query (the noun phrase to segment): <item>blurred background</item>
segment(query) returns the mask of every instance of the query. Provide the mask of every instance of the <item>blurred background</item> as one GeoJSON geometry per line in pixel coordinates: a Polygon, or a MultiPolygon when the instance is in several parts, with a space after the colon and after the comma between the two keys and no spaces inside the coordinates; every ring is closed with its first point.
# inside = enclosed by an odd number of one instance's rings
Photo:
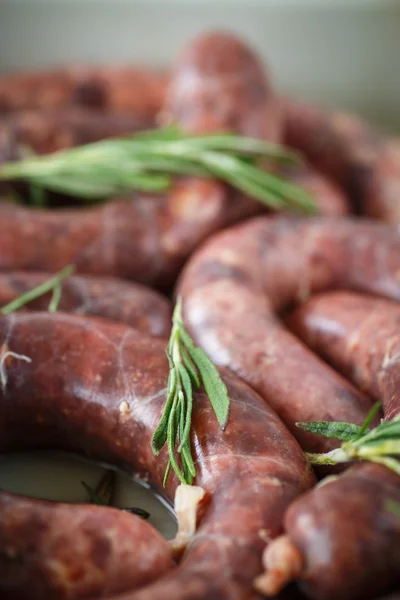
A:
{"type": "Polygon", "coordinates": [[[130,0],[0,0],[0,72],[6,72],[73,62],[94,63],[136,63],[169,67],[186,41],[196,34],[210,28],[222,28],[239,33],[253,45],[271,67],[280,90],[327,105],[341,107],[358,112],[388,130],[400,131],[400,0],[130,0]]]}

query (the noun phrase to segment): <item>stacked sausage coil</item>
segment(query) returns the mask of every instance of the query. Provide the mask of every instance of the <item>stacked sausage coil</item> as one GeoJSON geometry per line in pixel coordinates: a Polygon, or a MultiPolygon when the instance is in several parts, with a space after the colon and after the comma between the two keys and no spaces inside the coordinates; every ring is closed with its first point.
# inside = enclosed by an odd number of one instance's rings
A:
{"type": "MultiPolygon", "coordinates": [[[[59,504],[31,499],[0,490],[0,595],[7,600],[105,598],[112,600],[255,600],[263,595],[316,600],[363,600],[395,597],[400,587],[400,517],[387,506],[400,504],[400,475],[380,463],[343,464],[312,469],[305,453],[328,453],[339,447],[339,441],[298,428],[297,422],[340,421],[362,426],[375,400],[383,404],[371,427],[400,416],[398,364],[400,337],[400,239],[398,234],[400,157],[396,141],[383,139],[359,119],[342,113],[333,114],[278,96],[260,60],[244,43],[227,33],[208,33],[188,44],[171,75],[135,69],[70,67],[47,72],[0,77],[0,161],[17,160],[30,153],[45,153],[174,122],[187,133],[228,132],[286,144],[303,153],[305,162],[281,169],[280,174],[308,191],[315,200],[318,216],[272,215],[255,200],[213,178],[177,177],[170,192],[124,194],[87,208],[66,197],[49,207],[35,208],[4,201],[0,203],[0,307],[42,284],[55,272],[72,263],[78,273],[63,281],[57,313],[48,313],[49,294],[40,297],[16,313],[0,316],[0,453],[41,448],[72,451],[139,474],[160,490],[168,460],[167,448],[155,457],[150,442],[166,402],[169,365],[165,352],[171,328],[172,299],[182,298],[184,326],[193,340],[212,359],[228,389],[231,410],[225,431],[218,426],[204,390],[195,392],[191,442],[196,468],[195,484],[204,490],[206,500],[198,519],[197,529],[179,560],[168,543],[153,527],[138,517],[107,507],[59,504]]],[[[163,492],[172,503],[180,481],[172,471],[163,492]]]]}

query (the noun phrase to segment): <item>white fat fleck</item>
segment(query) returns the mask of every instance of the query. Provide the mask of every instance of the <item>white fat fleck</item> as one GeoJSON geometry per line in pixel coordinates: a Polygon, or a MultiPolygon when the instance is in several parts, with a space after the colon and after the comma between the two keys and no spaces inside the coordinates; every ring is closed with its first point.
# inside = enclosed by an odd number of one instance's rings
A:
{"type": "Polygon", "coordinates": [[[128,402],[124,400],[120,403],[119,408],[120,413],[125,414],[129,412],[130,410],[130,406],[128,402]]]}
{"type": "Polygon", "coordinates": [[[25,355],[20,354],[7,350],[4,351],[4,345],[3,350],[0,359],[0,380],[1,386],[4,392],[6,388],[8,378],[6,369],[5,362],[10,356],[19,360],[22,360],[28,363],[32,362],[31,358],[25,355]]]}
{"type": "Polygon", "coordinates": [[[198,509],[205,496],[205,490],[201,487],[182,484],[178,486],[175,495],[174,508],[178,521],[178,531],[176,536],[171,542],[171,547],[175,555],[180,555],[194,537],[196,530],[198,514],[198,509]]]}
{"type": "Polygon", "coordinates": [[[381,364],[381,368],[380,371],[385,371],[389,367],[394,364],[400,362],[400,352],[395,352],[392,354],[393,347],[398,344],[396,339],[392,339],[387,342],[387,345],[385,350],[385,354],[381,364]]]}

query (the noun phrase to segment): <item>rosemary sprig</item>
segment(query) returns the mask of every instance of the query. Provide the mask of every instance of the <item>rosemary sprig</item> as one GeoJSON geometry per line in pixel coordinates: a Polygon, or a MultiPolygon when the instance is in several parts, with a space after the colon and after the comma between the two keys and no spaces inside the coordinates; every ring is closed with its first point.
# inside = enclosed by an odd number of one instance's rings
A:
{"type": "Polygon", "coordinates": [[[88,199],[102,199],[114,194],[135,190],[150,192],[166,191],[170,187],[173,175],[192,175],[218,178],[271,208],[292,208],[307,212],[313,212],[315,207],[311,197],[302,189],[267,171],[259,166],[260,161],[274,163],[290,163],[298,160],[297,155],[281,146],[260,140],[226,133],[195,135],[186,134],[176,128],[165,128],[125,137],[100,141],[76,148],[59,151],[49,155],[29,157],[18,162],[3,163],[0,167],[0,180],[27,180],[33,187],[33,202],[38,205],[44,202],[44,195],[39,190],[44,188],[88,199]]]}
{"type": "Polygon", "coordinates": [[[49,304],[48,311],[51,312],[56,312],[61,296],[61,283],[75,271],[74,265],[68,265],[52,277],[40,285],[32,289],[20,296],[1,308],[0,309],[0,314],[6,315],[18,310],[30,302],[47,293],[52,291],[52,297],[49,304]]]}
{"type": "MultiPolygon", "coordinates": [[[[96,487],[97,488],[93,488],[84,481],[80,481],[82,485],[88,493],[90,503],[102,506],[112,506],[114,498],[116,486],[116,476],[115,471],[108,469],[104,473],[96,487]]],[[[126,512],[139,516],[143,519],[147,519],[150,517],[150,513],[142,508],[134,507],[120,509],[126,512]]]]}
{"type": "Polygon", "coordinates": [[[385,503],[385,508],[400,519],[400,503],[396,502],[392,500],[387,500],[385,503]]]}
{"type": "Polygon", "coordinates": [[[163,413],[158,426],[153,435],[151,443],[153,452],[158,455],[166,443],[168,448],[169,459],[164,479],[165,487],[172,466],[181,483],[192,484],[196,471],[191,450],[190,436],[193,406],[193,388],[197,391],[202,383],[210,401],[221,429],[225,429],[228,421],[230,400],[228,396],[227,389],[215,366],[202,349],[196,346],[184,328],[182,317],[182,308],[181,301],[178,297],[173,316],[173,325],[167,349],[167,355],[170,367],[167,390],[167,397],[163,413]]]}
{"type": "Polygon", "coordinates": [[[305,453],[313,465],[329,465],[358,460],[365,460],[382,464],[400,474],[400,448],[400,415],[389,421],[383,421],[373,429],[368,428],[379,410],[381,403],[377,403],[372,408],[364,423],[361,427],[350,423],[342,422],[319,422],[297,423],[296,425],[305,431],[331,438],[343,440],[343,444],[338,448],[323,454],[305,453]]]}

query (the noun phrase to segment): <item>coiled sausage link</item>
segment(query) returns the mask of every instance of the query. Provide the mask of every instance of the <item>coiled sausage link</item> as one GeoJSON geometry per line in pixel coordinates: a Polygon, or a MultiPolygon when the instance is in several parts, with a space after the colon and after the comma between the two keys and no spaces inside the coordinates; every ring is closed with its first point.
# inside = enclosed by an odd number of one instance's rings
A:
{"type": "Polygon", "coordinates": [[[386,138],[356,116],[340,112],[325,112],[319,108],[295,101],[287,100],[284,104],[285,141],[291,146],[303,152],[314,166],[330,177],[343,188],[352,201],[354,206],[359,213],[373,218],[396,224],[400,222],[400,211],[398,199],[400,192],[400,140],[386,138]]]}
{"type": "Polygon", "coordinates": [[[138,517],[109,507],[55,503],[23,498],[0,490],[0,589],[3,600],[12,600],[20,598],[36,600],[73,600],[120,593],[138,588],[152,581],[174,567],[170,546],[154,528],[138,517]]]}
{"type": "MultiPolygon", "coordinates": [[[[61,296],[57,307],[57,311],[102,317],[108,320],[123,322],[138,330],[148,334],[168,338],[171,327],[171,305],[165,297],[151,289],[135,282],[127,282],[112,278],[84,276],[71,276],[61,283],[61,296]]],[[[49,275],[41,273],[14,272],[9,274],[0,274],[0,307],[5,305],[48,280],[49,275]]],[[[23,309],[40,310],[47,310],[51,299],[51,294],[45,294],[25,305],[23,309]]]]}
{"type": "Polygon", "coordinates": [[[177,290],[185,299],[184,320],[192,336],[217,364],[231,369],[252,385],[279,414],[306,450],[324,452],[334,448],[332,440],[304,433],[295,426],[298,421],[325,420],[346,421],[361,424],[370,408],[370,400],[357,391],[286,330],[276,315],[297,301],[303,301],[314,292],[335,288],[344,288],[379,294],[394,299],[400,298],[400,287],[397,276],[400,263],[400,242],[397,231],[388,226],[355,219],[300,219],[284,217],[260,217],[213,237],[187,262],[177,290]]]}
{"type": "Polygon", "coordinates": [[[8,155],[3,152],[2,160],[10,160],[15,156],[22,153],[22,149],[28,149],[37,154],[45,154],[72,147],[97,141],[105,138],[118,136],[153,128],[155,124],[155,115],[146,116],[113,112],[103,112],[98,110],[76,107],[47,111],[27,110],[0,118],[0,139],[6,140],[7,135],[10,141],[8,155]]]}
{"type": "MultiPolygon", "coordinates": [[[[180,181],[169,194],[156,196],[138,194],[97,207],[72,211],[31,210],[18,207],[0,207],[0,270],[57,270],[69,262],[75,263],[81,272],[114,275],[133,279],[161,287],[171,285],[182,263],[192,250],[210,233],[260,210],[260,205],[232,192],[218,182],[205,180],[187,179],[180,181]],[[22,247],[16,248],[15,239],[23,240],[22,247]],[[41,238],[40,249],[37,243],[38,234],[41,238]]],[[[269,87],[256,57],[236,38],[223,34],[196,39],[185,51],[172,80],[163,112],[165,122],[176,121],[190,131],[196,130],[202,121],[206,121],[211,112],[213,125],[218,129],[226,129],[235,117],[234,123],[239,133],[246,133],[253,118],[251,111],[255,103],[259,108],[258,124],[269,118],[267,110],[269,87]],[[186,92],[194,78],[196,84],[191,95],[186,92]],[[254,87],[263,90],[261,97],[253,94],[254,87]],[[180,92],[183,99],[177,107],[180,92]],[[204,93],[207,101],[201,102],[204,93]],[[194,105],[197,111],[191,116],[194,105]],[[213,53],[217,46],[220,52],[213,53]]]]}
{"type": "Polygon", "coordinates": [[[399,392],[400,374],[399,362],[400,350],[400,306],[390,301],[341,292],[319,295],[310,300],[294,312],[289,319],[289,325],[301,339],[330,362],[359,386],[377,399],[382,401],[385,418],[391,419],[400,413],[400,396],[399,392]]]}
{"type": "Polygon", "coordinates": [[[168,77],[161,72],[151,71],[129,66],[119,67],[104,67],[77,65],[61,68],[0,76],[0,113],[28,109],[42,109],[47,110],[63,108],[69,106],[80,106],[97,109],[131,113],[136,115],[153,116],[157,113],[163,102],[168,77]]]}
{"type": "MultiPolygon", "coordinates": [[[[156,196],[136,194],[112,201],[105,205],[76,210],[35,210],[8,205],[0,207],[0,271],[25,270],[57,271],[67,263],[74,263],[81,272],[112,275],[148,283],[157,287],[170,287],[186,257],[211,233],[261,211],[263,207],[215,181],[193,179],[179,180],[169,194],[156,196]]],[[[230,129],[243,134],[274,137],[279,135],[279,120],[274,103],[278,105],[267,78],[257,58],[247,47],[234,37],[216,33],[198,37],[183,53],[171,83],[162,113],[164,123],[177,122],[189,131],[204,131],[214,128],[218,130],[230,129]]],[[[321,196],[320,206],[329,213],[341,214],[347,210],[344,199],[331,185],[316,174],[302,171],[291,173],[294,180],[299,179],[305,187],[321,196]]]]}
{"type": "MultiPolygon", "coordinates": [[[[0,318],[0,341],[18,355],[31,357],[31,363],[9,356],[2,362],[7,374],[0,391],[0,452],[46,447],[75,451],[109,462],[126,466],[148,476],[154,485],[161,486],[167,460],[165,450],[156,458],[150,449],[150,440],[165,401],[168,366],[164,343],[123,326],[70,315],[41,313],[16,314],[0,318]]],[[[192,444],[197,468],[196,482],[210,494],[211,502],[198,530],[179,567],[167,577],[135,594],[129,593],[117,597],[121,600],[239,599],[251,597],[252,578],[259,572],[263,539],[272,538],[280,532],[283,515],[290,502],[313,483],[313,476],[300,448],[279,419],[244,382],[227,373],[223,375],[231,400],[230,418],[226,431],[222,433],[207,398],[202,393],[196,394],[192,444]]],[[[169,478],[167,493],[171,498],[178,483],[175,476],[169,478]]]]}
{"type": "Polygon", "coordinates": [[[398,475],[379,465],[366,463],[351,468],[334,480],[314,489],[294,502],[285,515],[285,534],[272,542],[264,556],[266,574],[257,580],[256,587],[272,596],[286,583],[296,578],[307,595],[314,600],[368,600],[400,583],[400,519],[391,509],[391,502],[400,503],[400,479],[398,475]]]}

